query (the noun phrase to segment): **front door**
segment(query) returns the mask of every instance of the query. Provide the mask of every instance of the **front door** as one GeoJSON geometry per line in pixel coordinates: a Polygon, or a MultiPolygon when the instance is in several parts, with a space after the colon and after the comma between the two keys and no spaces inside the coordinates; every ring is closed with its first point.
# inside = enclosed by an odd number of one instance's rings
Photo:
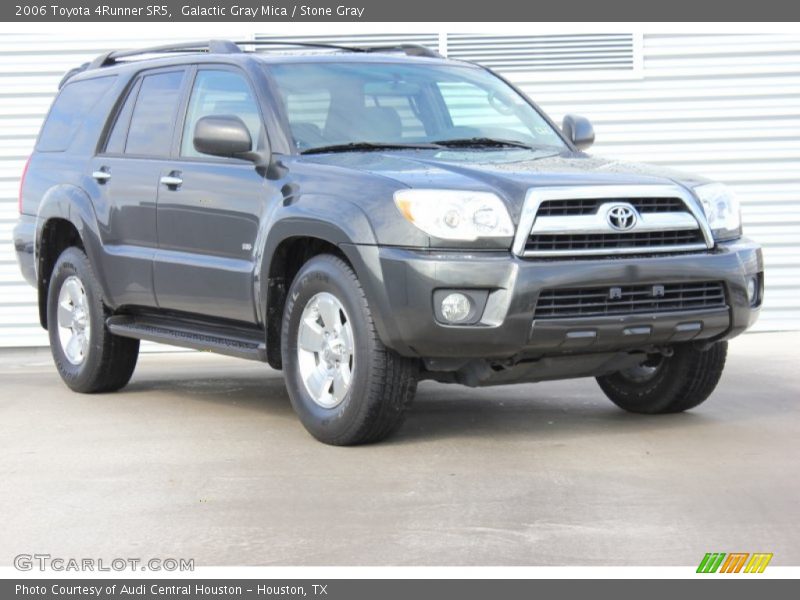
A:
{"type": "Polygon", "coordinates": [[[245,75],[239,70],[218,66],[208,66],[197,69],[188,103],[176,158],[168,163],[160,174],[157,215],[158,249],[154,266],[154,276],[157,301],[161,308],[252,323],[257,320],[254,298],[254,274],[260,224],[265,210],[279,196],[279,191],[250,162],[202,155],[193,148],[194,126],[201,117],[212,115],[233,115],[242,119],[250,131],[254,149],[265,143],[263,120],[253,91],[245,75]]]}

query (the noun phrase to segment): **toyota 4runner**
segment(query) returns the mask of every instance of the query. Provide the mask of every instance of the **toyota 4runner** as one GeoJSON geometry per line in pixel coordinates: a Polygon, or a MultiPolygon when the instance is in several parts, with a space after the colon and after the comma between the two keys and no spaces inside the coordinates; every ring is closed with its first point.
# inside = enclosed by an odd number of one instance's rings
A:
{"type": "Polygon", "coordinates": [[[77,392],[109,392],[127,385],[135,367],[141,339],[255,359],[283,370],[291,403],[309,433],[325,443],[343,445],[379,441],[398,428],[422,378],[478,386],[595,376],[603,392],[624,410],[650,414],[683,411],[702,403],[716,387],[726,361],[727,341],[754,324],[763,297],[763,265],[760,247],[743,237],[737,200],[724,186],[690,175],[592,157],[583,152],[595,139],[588,120],[568,114],[559,130],[530,99],[491,71],[414,46],[383,48],[303,47],[301,52],[264,52],[270,43],[216,41],[108,53],[66,74],[22,177],[15,245],[23,276],[38,289],[40,321],[49,333],[55,365],[66,384],[77,392]]]}

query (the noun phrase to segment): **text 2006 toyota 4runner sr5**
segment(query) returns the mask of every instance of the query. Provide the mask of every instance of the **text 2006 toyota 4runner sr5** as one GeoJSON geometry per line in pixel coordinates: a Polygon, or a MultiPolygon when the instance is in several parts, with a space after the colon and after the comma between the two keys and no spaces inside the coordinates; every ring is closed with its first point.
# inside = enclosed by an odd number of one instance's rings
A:
{"type": "Polygon", "coordinates": [[[669,413],[690,409],[705,400],[717,385],[726,360],[727,340],[746,330],[757,317],[763,294],[763,265],[760,247],[742,237],[738,202],[724,186],[694,176],[595,158],[582,152],[595,138],[588,120],[567,115],[560,130],[523,94],[484,67],[444,58],[419,46],[266,52],[256,43],[211,42],[108,53],[66,75],[23,175],[15,246],[24,277],[38,289],[40,322],[48,331],[56,367],[69,388],[81,392],[108,392],[125,386],[135,368],[140,340],[151,340],[259,360],[283,371],[292,405],[309,432],[323,442],[341,445],[379,441],[398,427],[421,378],[478,386],[592,376],[617,406],[638,413],[669,413]]]}

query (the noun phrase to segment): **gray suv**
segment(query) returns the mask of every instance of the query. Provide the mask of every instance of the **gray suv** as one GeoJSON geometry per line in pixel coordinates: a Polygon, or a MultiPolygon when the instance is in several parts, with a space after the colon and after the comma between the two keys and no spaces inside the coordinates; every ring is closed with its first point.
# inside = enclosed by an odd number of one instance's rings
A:
{"type": "Polygon", "coordinates": [[[105,54],[66,74],[23,175],[15,246],[23,275],[38,291],[41,325],[48,330],[55,364],[66,385],[78,392],[109,392],[126,386],[135,367],[141,339],[255,359],[283,370],[292,405],[310,434],[328,444],[347,445],[382,440],[399,426],[421,379],[478,386],[595,376],[603,392],[624,410],[648,414],[680,412],[702,403],[716,387],[725,364],[727,341],[754,324],[764,295],[761,248],[742,236],[738,201],[724,186],[691,175],[592,157],[583,152],[595,139],[589,121],[569,114],[559,130],[534,103],[499,76],[477,65],[446,59],[422,47],[349,48],[329,46],[277,52],[266,42],[211,41],[105,54]]]}

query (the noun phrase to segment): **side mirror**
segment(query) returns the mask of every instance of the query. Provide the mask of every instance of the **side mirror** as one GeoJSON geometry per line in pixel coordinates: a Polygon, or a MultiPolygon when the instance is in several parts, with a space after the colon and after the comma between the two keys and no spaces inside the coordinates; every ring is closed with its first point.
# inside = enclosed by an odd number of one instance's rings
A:
{"type": "Polygon", "coordinates": [[[195,150],[201,153],[215,156],[240,158],[252,160],[252,140],[249,131],[243,121],[238,117],[230,115],[211,115],[200,118],[195,125],[193,141],[195,150]]]}
{"type": "Polygon", "coordinates": [[[591,122],[586,118],[581,116],[569,114],[563,117],[562,127],[562,131],[578,150],[583,150],[590,147],[594,143],[595,135],[591,122]]]}

